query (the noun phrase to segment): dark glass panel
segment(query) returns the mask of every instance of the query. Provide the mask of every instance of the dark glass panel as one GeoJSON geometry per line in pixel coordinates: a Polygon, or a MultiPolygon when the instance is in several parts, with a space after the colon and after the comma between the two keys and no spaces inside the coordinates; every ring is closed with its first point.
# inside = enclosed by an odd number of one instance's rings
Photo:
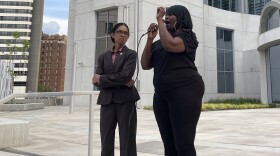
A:
{"type": "Polygon", "coordinates": [[[221,0],[221,6],[223,7],[220,7],[224,10],[228,10],[229,12],[230,8],[230,4],[229,1],[231,0],[221,0]]]}
{"type": "Polygon", "coordinates": [[[220,1],[222,0],[213,0],[213,6],[217,8],[221,8],[221,6],[220,1]]]}
{"type": "Polygon", "coordinates": [[[268,30],[269,30],[279,27],[280,18],[279,15],[279,9],[274,8],[276,9],[271,10],[268,16],[267,29],[268,30]]]}
{"type": "Polygon", "coordinates": [[[224,71],[225,69],[225,61],[224,63],[225,58],[224,60],[225,54],[223,53],[219,53],[218,51],[217,56],[217,70],[220,71],[224,71]]]}
{"type": "Polygon", "coordinates": [[[224,72],[218,72],[218,79],[217,77],[218,81],[218,93],[225,93],[225,77],[224,72]]]}
{"type": "Polygon", "coordinates": [[[248,13],[251,14],[255,14],[255,6],[254,8],[255,4],[254,6],[254,0],[248,0],[248,13]]]}
{"type": "Polygon", "coordinates": [[[218,28],[216,29],[217,31],[217,48],[219,49],[223,49],[224,48],[223,45],[224,40],[223,37],[223,30],[218,28]]]}
{"type": "Polygon", "coordinates": [[[226,88],[226,93],[234,93],[234,77],[233,72],[225,72],[225,76],[226,88]]]}
{"type": "Polygon", "coordinates": [[[224,30],[224,47],[223,45],[224,49],[230,50],[234,49],[232,47],[232,31],[224,30]]]}
{"type": "Polygon", "coordinates": [[[106,29],[107,31],[107,27],[108,13],[106,12],[99,12],[98,14],[97,29],[97,37],[99,37],[106,36],[107,34],[106,29]]]}
{"type": "Polygon", "coordinates": [[[107,50],[106,39],[107,38],[97,38],[96,41],[96,46],[95,59],[95,63],[97,66],[98,62],[98,57],[107,50]]]}
{"type": "Polygon", "coordinates": [[[213,0],[208,0],[208,4],[209,6],[213,6],[213,0]]]}

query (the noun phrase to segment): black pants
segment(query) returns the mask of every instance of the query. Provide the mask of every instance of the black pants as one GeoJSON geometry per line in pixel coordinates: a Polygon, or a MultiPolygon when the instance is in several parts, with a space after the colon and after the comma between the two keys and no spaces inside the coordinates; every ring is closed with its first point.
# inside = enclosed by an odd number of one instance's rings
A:
{"type": "Polygon", "coordinates": [[[154,102],[153,104],[155,116],[157,121],[160,132],[164,145],[165,152],[165,156],[196,156],[196,151],[194,146],[194,142],[196,131],[197,124],[200,116],[202,103],[202,99],[204,92],[204,85],[203,80],[198,80],[190,85],[186,86],[162,93],[155,92],[154,97],[154,102]]]}
{"type": "Polygon", "coordinates": [[[130,103],[113,104],[105,105],[101,106],[100,117],[100,122],[101,144],[102,148],[101,152],[101,156],[114,156],[114,151],[115,133],[116,125],[118,124],[119,129],[120,151],[120,156],[135,156],[137,155],[136,146],[136,134],[137,116],[136,111],[135,102],[128,102],[130,103]]]}

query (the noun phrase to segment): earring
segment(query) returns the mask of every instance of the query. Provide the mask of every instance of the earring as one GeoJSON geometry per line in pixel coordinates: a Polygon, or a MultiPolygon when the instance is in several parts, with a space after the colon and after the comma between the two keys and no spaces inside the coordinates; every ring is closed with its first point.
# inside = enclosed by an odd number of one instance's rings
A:
{"type": "Polygon", "coordinates": [[[178,30],[176,26],[177,25],[177,21],[174,25],[175,32],[176,31],[178,30]]]}

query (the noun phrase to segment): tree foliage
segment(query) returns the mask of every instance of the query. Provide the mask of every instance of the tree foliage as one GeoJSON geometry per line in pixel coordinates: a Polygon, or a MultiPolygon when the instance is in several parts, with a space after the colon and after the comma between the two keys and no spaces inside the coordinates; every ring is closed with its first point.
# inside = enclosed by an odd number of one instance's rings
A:
{"type": "MultiPolygon", "coordinates": [[[[8,61],[12,63],[14,66],[16,59],[20,61],[20,65],[22,63],[27,63],[28,59],[27,51],[29,50],[31,46],[29,40],[22,40],[19,32],[13,32],[12,34],[12,38],[14,39],[10,40],[13,42],[8,42],[6,43],[7,49],[6,53],[7,52],[9,52],[5,55],[8,55],[8,61]],[[21,52],[20,56],[19,54],[18,56],[18,52],[21,52]],[[17,43],[21,42],[20,43],[20,44],[17,43]],[[21,58],[16,58],[19,57],[21,58]]],[[[15,71],[14,68],[16,67],[12,66],[14,67],[8,69],[8,70],[13,78],[17,77],[18,76],[20,71],[15,71]]],[[[5,52],[4,50],[3,52],[5,52]]]]}
{"type": "Polygon", "coordinates": [[[52,92],[54,91],[50,88],[41,84],[39,84],[38,87],[38,92],[52,92]]]}

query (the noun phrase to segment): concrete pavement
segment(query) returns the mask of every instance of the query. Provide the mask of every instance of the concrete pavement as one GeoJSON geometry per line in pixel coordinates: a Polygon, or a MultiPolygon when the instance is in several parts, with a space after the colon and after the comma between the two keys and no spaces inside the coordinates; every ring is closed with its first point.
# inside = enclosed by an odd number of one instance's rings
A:
{"type": "MultiPolygon", "coordinates": [[[[216,111],[202,112],[197,131],[197,135],[195,143],[198,156],[280,156],[280,108],[274,109],[237,110],[221,111],[216,111]]],[[[0,112],[0,117],[28,120],[30,122],[29,126],[30,144],[25,146],[0,149],[0,156],[21,156],[25,155],[32,156],[87,156],[88,126],[88,107],[74,107],[74,114],[69,114],[69,107],[54,106],[52,107],[45,107],[45,109],[20,112],[0,112]]],[[[158,156],[163,155],[163,147],[156,123],[154,117],[153,112],[148,110],[138,109],[138,123],[137,140],[138,156],[158,156]]],[[[94,115],[94,143],[93,150],[94,156],[100,156],[99,117],[99,107],[96,105],[94,115]]],[[[116,130],[116,144],[115,155],[119,156],[118,133],[116,130]]]]}

